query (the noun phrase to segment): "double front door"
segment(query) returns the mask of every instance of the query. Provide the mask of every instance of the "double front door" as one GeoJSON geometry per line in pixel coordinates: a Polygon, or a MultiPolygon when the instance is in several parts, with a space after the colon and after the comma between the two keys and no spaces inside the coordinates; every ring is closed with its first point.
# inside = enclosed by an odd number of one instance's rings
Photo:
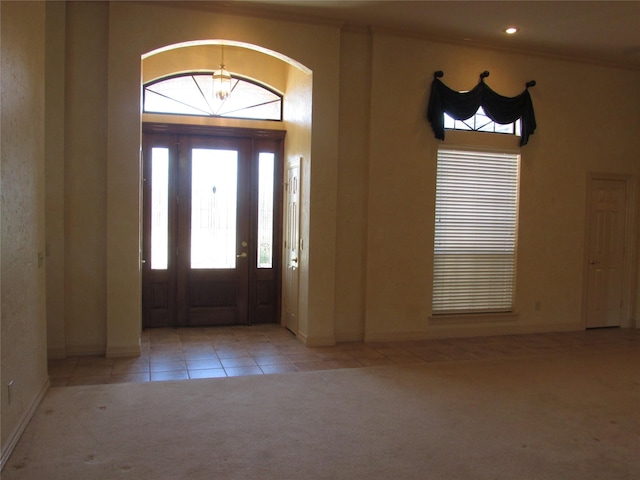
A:
{"type": "Polygon", "coordinates": [[[194,127],[176,127],[154,124],[143,124],[143,327],[176,326],[203,326],[278,322],[280,305],[281,252],[282,154],[284,132],[194,127]]]}

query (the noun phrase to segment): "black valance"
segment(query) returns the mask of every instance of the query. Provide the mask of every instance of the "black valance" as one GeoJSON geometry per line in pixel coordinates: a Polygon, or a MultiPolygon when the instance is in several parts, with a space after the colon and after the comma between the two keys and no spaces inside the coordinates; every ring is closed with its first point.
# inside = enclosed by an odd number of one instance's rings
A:
{"type": "Polygon", "coordinates": [[[444,75],[440,70],[434,74],[428,108],[427,117],[432,126],[436,138],[443,140],[445,135],[444,120],[444,112],[456,120],[464,120],[473,116],[481,105],[486,115],[493,121],[502,124],[512,123],[521,118],[521,134],[520,145],[526,145],[530,135],[534,133],[536,122],[532,103],[528,88],[535,85],[535,81],[528,82],[525,89],[521,94],[514,97],[506,97],[498,94],[484,83],[484,79],[488,76],[490,72],[483,72],[480,77],[480,82],[470,91],[461,93],[453,90],[446,86],[440,79],[444,75]]]}

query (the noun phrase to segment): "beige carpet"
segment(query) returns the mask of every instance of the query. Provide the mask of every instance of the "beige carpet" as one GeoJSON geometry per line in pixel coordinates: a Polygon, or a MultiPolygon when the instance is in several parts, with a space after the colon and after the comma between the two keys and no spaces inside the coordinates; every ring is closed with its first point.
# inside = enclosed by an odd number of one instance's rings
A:
{"type": "Polygon", "coordinates": [[[640,352],[636,347],[588,353],[557,354],[549,357],[448,363],[423,366],[397,366],[187,381],[52,388],[46,396],[1,475],[3,480],[222,479],[472,479],[611,480],[640,478],[640,352]]]}

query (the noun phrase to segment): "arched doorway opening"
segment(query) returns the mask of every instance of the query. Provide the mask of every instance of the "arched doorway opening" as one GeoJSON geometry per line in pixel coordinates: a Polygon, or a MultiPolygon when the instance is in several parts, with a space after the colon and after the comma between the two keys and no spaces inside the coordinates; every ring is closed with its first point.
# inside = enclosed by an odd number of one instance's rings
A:
{"type": "MultiPolygon", "coordinates": [[[[281,199],[276,205],[277,232],[273,235],[280,240],[276,245],[278,252],[273,258],[277,263],[274,276],[276,283],[265,287],[255,282],[266,270],[257,269],[253,274],[243,274],[242,278],[252,278],[248,292],[242,289],[232,290],[222,287],[215,294],[210,290],[199,295],[194,294],[200,287],[183,287],[192,284],[184,279],[203,275],[187,268],[177,271],[172,281],[152,285],[145,273],[151,269],[148,257],[149,241],[143,241],[143,289],[143,326],[164,325],[182,326],[251,323],[265,319],[281,322],[297,335],[299,299],[298,275],[304,259],[298,252],[301,231],[308,227],[308,219],[301,218],[308,209],[300,208],[300,202],[305,200],[299,195],[304,188],[304,180],[300,175],[300,159],[309,157],[311,137],[312,72],[301,64],[283,55],[255,45],[234,41],[216,39],[176,44],[157,49],[142,56],[142,84],[187,71],[209,71],[215,69],[223,50],[226,67],[231,73],[269,86],[283,95],[282,121],[228,118],[212,115],[180,115],[161,113],[143,113],[141,117],[143,131],[147,125],[161,125],[198,132],[199,141],[210,132],[218,132],[208,137],[220,136],[220,132],[227,131],[229,138],[245,136],[238,132],[251,132],[254,137],[284,137],[285,131],[287,139],[282,149],[280,163],[275,170],[277,190],[275,198],[281,199]],[[220,298],[220,292],[228,292],[221,301],[237,305],[212,306],[207,303],[190,302],[196,297],[220,298]],[[153,321],[149,298],[156,298],[160,312],[153,321]],[[167,306],[174,311],[170,315],[173,320],[166,322],[167,306]],[[243,306],[239,299],[249,299],[248,306],[243,306]],[[177,297],[165,294],[176,291],[177,297]]],[[[248,244],[250,249],[257,235],[249,233],[247,239],[236,237],[238,251],[248,244]]],[[[149,234],[149,218],[140,213],[143,238],[149,234]]],[[[199,284],[218,285],[217,272],[199,284]]],[[[143,182],[145,189],[151,179],[144,177],[143,182]]],[[[246,216],[256,216],[247,209],[246,216]]],[[[245,261],[239,256],[238,266],[245,261]]],[[[255,174],[247,173],[251,179],[255,174]]]]}

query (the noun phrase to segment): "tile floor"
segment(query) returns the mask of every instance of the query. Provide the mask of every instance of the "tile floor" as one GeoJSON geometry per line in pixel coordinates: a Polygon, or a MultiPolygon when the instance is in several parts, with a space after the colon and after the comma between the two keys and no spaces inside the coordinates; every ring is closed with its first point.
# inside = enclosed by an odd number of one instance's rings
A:
{"type": "Polygon", "coordinates": [[[191,379],[307,371],[329,369],[455,361],[531,356],[616,348],[640,348],[640,329],[604,329],[575,332],[427,340],[402,342],[374,343],[349,342],[330,347],[306,347],[287,330],[275,324],[268,325],[145,330],[142,335],[142,353],[140,357],[111,359],[100,356],[73,357],[49,361],[49,373],[52,386],[64,386],[191,379]]]}

